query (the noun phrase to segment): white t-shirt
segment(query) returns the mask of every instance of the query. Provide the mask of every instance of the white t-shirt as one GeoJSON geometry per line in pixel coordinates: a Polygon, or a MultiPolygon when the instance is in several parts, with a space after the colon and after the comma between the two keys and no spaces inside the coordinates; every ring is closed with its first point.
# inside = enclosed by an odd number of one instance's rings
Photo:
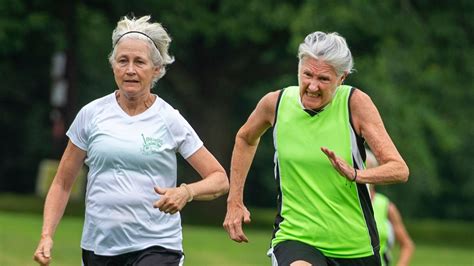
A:
{"type": "Polygon", "coordinates": [[[158,245],[169,249],[182,250],[182,235],[180,214],[166,214],[153,207],[153,203],[161,197],[153,190],[156,185],[165,188],[176,187],[177,177],[177,162],[176,153],[180,153],[186,159],[204,145],[189,123],[172,107],[158,96],[153,105],[144,112],[135,116],[130,116],[124,112],[118,104],[114,93],[90,102],[80,110],[66,134],[75,145],[88,153],[85,162],[89,169],[87,178],[86,209],[81,245],[83,249],[94,251],[97,255],[116,255],[144,249],[151,246],[158,245]]]}

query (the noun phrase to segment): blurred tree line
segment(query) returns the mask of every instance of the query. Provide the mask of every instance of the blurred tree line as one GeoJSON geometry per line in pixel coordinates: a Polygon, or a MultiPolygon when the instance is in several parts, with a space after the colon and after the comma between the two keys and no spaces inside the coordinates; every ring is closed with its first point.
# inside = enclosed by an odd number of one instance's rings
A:
{"type": "MultiPolygon", "coordinates": [[[[181,111],[219,160],[228,169],[235,134],[264,93],[297,83],[297,46],[308,33],[318,30],[329,32],[336,31],[346,38],[355,58],[356,72],[345,81],[368,93],[379,108],[388,131],[410,167],[411,177],[407,184],[379,187],[399,205],[404,215],[417,218],[426,217],[461,219],[474,219],[474,129],[472,120],[474,95],[472,80],[474,73],[474,2],[469,0],[447,1],[405,0],[370,1],[366,0],[335,1],[323,0],[251,0],[247,1],[219,0],[144,1],[104,0],[63,1],[55,0],[0,0],[0,73],[2,82],[0,89],[0,121],[2,138],[0,168],[0,191],[33,193],[39,163],[42,158],[59,157],[58,143],[52,138],[51,75],[52,56],[58,51],[67,54],[66,77],[68,81],[68,103],[61,111],[64,115],[66,129],[81,106],[116,89],[107,57],[111,49],[111,33],[121,16],[133,14],[137,16],[150,15],[165,26],[173,39],[170,50],[176,59],[154,91],[181,111]]],[[[247,204],[257,206],[274,206],[273,149],[270,131],[262,140],[245,187],[247,204]]],[[[185,166],[180,175],[191,174],[185,166]]]]}

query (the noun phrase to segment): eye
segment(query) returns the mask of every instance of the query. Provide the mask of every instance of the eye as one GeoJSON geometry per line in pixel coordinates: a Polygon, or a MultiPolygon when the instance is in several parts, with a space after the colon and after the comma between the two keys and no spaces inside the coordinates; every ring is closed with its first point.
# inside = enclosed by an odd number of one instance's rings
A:
{"type": "Polygon", "coordinates": [[[148,64],[147,60],[146,60],[142,58],[137,58],[135,61],[135,65],[139,67],[143,67],[147,65],[148,64]]]}
{"type": "Polygon", "coordinates": [[[319,77],[320,82],[323,83],[328,83],[332,80],[330,78],[325,76],[320,76],[322,77],[319,77]]]}
{"type": "Polygon", "coordinates": [[[304,78],[305,77],[311,78],[313,76],[311,72],[307,71],[304,71],[303,74],[304,78]]]}
{"type": "Polygon", "coordinates": [[[117,61],[118,64],[122,66],[122,65],[126,65],[127,64],[127,60],[124,58],[119,58],[117,61]]]}

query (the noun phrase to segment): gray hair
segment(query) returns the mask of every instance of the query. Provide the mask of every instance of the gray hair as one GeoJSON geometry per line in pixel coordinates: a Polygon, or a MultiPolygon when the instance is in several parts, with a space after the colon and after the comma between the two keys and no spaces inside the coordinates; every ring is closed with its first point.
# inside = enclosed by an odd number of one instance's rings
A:
{"type": "Polygon", "coordinates": [[[160,74],[153,79],[152,86],[153,87],[159,79],[165,75],[166,71],[166,65],[170,64],[174,62],[174,58],[168,54],[168,50],[171,39],[167,32],[160,23],[156,22],[153,23],[149,22],[151,16],[144,16],[139,18],[131,17],[133,18],[123,17],[118,23],[112,34],[112,45],[113,49],[108,58],[111,65],[115,62],[116,46],[122,39],[138,39],[146,41],[149,47],[150,57],[152,62],[155,66],[160,68],[160,74]]]}
{"type": "Polygon", "coordinates": [[[336,32],[328,33],[317,31],[306,36],[303,43],[299,45],[298,53],[299,63],[301,65],[303,59],[309,56],[317,60],[321,60],[330,65],[335,69],[337,75],[340,76],[344,74],[349,74],[353,72],[353,58],[345,39],[336,32]]]}

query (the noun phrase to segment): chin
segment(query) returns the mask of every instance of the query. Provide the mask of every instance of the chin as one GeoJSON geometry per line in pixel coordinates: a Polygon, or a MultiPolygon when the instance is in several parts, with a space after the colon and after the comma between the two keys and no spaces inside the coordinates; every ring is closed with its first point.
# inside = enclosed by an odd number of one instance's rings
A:
{"type": "Polygon", "coordinates": [[[303,101],[303,105],[306,109],[317,110],[322,108],[322,105],[320,103],[316,103],[312,101],[303,101]]]}
{"type": "Polygon", "coordinates": [[[134,87],[123,87],[122,90],[127,93],[136,93],[140,91],[140,88],[134,87]]]}

